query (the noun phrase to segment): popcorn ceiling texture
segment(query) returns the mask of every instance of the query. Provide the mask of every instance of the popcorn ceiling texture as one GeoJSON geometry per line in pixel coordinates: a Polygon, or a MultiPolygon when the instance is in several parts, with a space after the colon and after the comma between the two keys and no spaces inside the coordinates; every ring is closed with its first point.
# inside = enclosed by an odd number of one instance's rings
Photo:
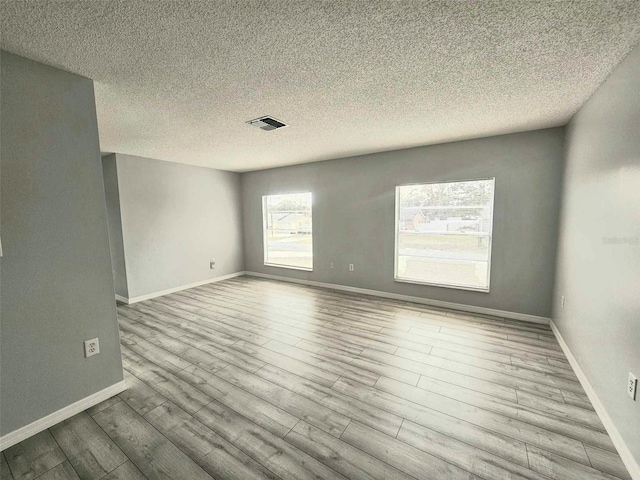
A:
{"type": "Polygon", "coordinates": [[[380,1],[262,1],[2,0],[2,49],[94,79],[102,150],[237,171],[244,171],[512,132],[564,125],[640,39],[640,1],[380,1]],[[243,124],[246,120],[269,114],[290,124],[290,128],[267,132],[243,124]]]}

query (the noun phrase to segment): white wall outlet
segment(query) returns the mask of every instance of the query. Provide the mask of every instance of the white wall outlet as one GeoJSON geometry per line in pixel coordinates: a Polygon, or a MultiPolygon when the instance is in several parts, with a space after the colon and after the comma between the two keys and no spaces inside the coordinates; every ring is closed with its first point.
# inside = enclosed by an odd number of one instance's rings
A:
{"type": "Polygon", "coordinates": [[[352,272],[355,270],[354,264],[349,264],[349,271],[352,272]]]}
{"type": "Polygon", "coordinates": [[[630,372],[629,373],[627,390],[629,395],[634,401],[636,400],[637,386],[638,381],[636,377],[630,372]]]}
{"type": "Polygon", "coordinates": [[[214,259],[210,259],[210,269],[215,269],[215,265],[216,263],[214,259]]]}
{"type": "Polygon", "coordinates": [[[561,306],[563,310],[565,307],[565,296],[562,296],[561,299],[561,306]]]}
{"type": "Polygon", "coordinates": [[[334,269],[335,267],[335,266],[334,262],[330,262],[330,269],[334,269]]]}
{"type": "Polygon", "coordinates": [[[99,341],[98,337],[93,339],[87,340],[84,342],[85,356],[85,357],[89,357],[100,353],[99,345],[99,341]]]}

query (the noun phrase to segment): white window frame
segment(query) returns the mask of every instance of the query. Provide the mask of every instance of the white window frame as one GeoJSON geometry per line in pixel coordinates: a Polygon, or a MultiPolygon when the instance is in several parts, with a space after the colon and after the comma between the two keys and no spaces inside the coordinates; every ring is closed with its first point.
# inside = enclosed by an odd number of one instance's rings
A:
{"type": "Polygon", "coordinates": [[[303,192],[297,192],[275,193],[262,195],[262,207],[263,229],[263,261],[265,266],[281,268],[304,271],[313,271],[314,256],[313,253],[313,193],[305,191],[303,192]],[[272,196],[291,195],[300,194],[309,194],[311,197],[311,215],[312,225],[311,229],[312,241],[312,252],[311,256],[312,264],[311,268],[287,265],[267,262],[268,246],[267,234],[268,230],[267,219],[267,198],[272,196]]]}
{"type": "Polygon", "coordinates": [[[395,195],[395,204],[394,243],[394,281],[401,283],[405,283],[432,286],[443,288],[478,292],[485,293],[490,293],[491,277],[492,250],[494,218],[495,192],[495,177],[486,177],[461,180],[446,180],[404,184],[396,186],[395,195]],[[491,234],[489,235],[487,275],[487,288],[459,285],[428,282],[399,277],[398,270],[399,249],[398,244],[400,229],[399,231],[400,211],[400,187],[419,185],[427,185],[445,183],[456,183],[476,181],[486,181],[489,180],[493,182],[493,193],[491,201],[491,234]]]}

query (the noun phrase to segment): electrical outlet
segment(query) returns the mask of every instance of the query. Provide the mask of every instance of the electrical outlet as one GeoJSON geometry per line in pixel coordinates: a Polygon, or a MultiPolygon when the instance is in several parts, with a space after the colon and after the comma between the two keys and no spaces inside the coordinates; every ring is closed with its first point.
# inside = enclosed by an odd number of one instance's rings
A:
{"type": "Polygon", "coordinates": [[[565,296],[562,296],[561,299],[561,306],[563,310],[565,307],[565,296]]]}
{"type": "Polygon", "coordinates": [[[629,373],[627,390],[630,397],[635,401],[636,399],[637,388],[637,384],[638,382],[636,377],[630,372],[629,373]]]}
{"type": "Polygon", "coordinates": [[[335,267],[335,266],[334,262],[330,262],[330,269],[334,269],[335,267]]]}
{"type": "Polygon", "coordinates": [[[97,338],[93,338],[95,339],[88,340],[84,342],[85,357],[89,357],[100,353],[99,346],[99,339],[97,338]]]}
{"type": "Polygon", "coordinates": [[[349,271],[351,272],[355,271],[355,269],[354,264],[349,264],[349,271]]]}
{"type": "Polygon", "coordinates": [[[210,269],[215,269],[215,265],[216,263],[214,259],[211,259],[210,262],[210,269]]]}

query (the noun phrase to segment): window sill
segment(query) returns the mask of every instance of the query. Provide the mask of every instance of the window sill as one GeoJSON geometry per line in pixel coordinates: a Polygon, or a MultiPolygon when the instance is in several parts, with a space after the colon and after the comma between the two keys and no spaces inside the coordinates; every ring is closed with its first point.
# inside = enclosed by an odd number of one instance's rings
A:
{"type": "Polygon", "coordinates": [[[482,293],[490,293],[490,289],[488,288],[473,287],[467,286],[460,286],[454,285],[423,282],[416,280],[407,279],[396,277],[394,279],[395,282],[413,284],[429,286],[452,289],[460,290],[477,292],[482,293]]]}
{"type": "Polygon", "coordinates": [[[293,266],[277,264],[267,263],[265,261],[264,266],[281,268],[288,269],[312,272],[314,268],[309,268],[293,266]]]}

